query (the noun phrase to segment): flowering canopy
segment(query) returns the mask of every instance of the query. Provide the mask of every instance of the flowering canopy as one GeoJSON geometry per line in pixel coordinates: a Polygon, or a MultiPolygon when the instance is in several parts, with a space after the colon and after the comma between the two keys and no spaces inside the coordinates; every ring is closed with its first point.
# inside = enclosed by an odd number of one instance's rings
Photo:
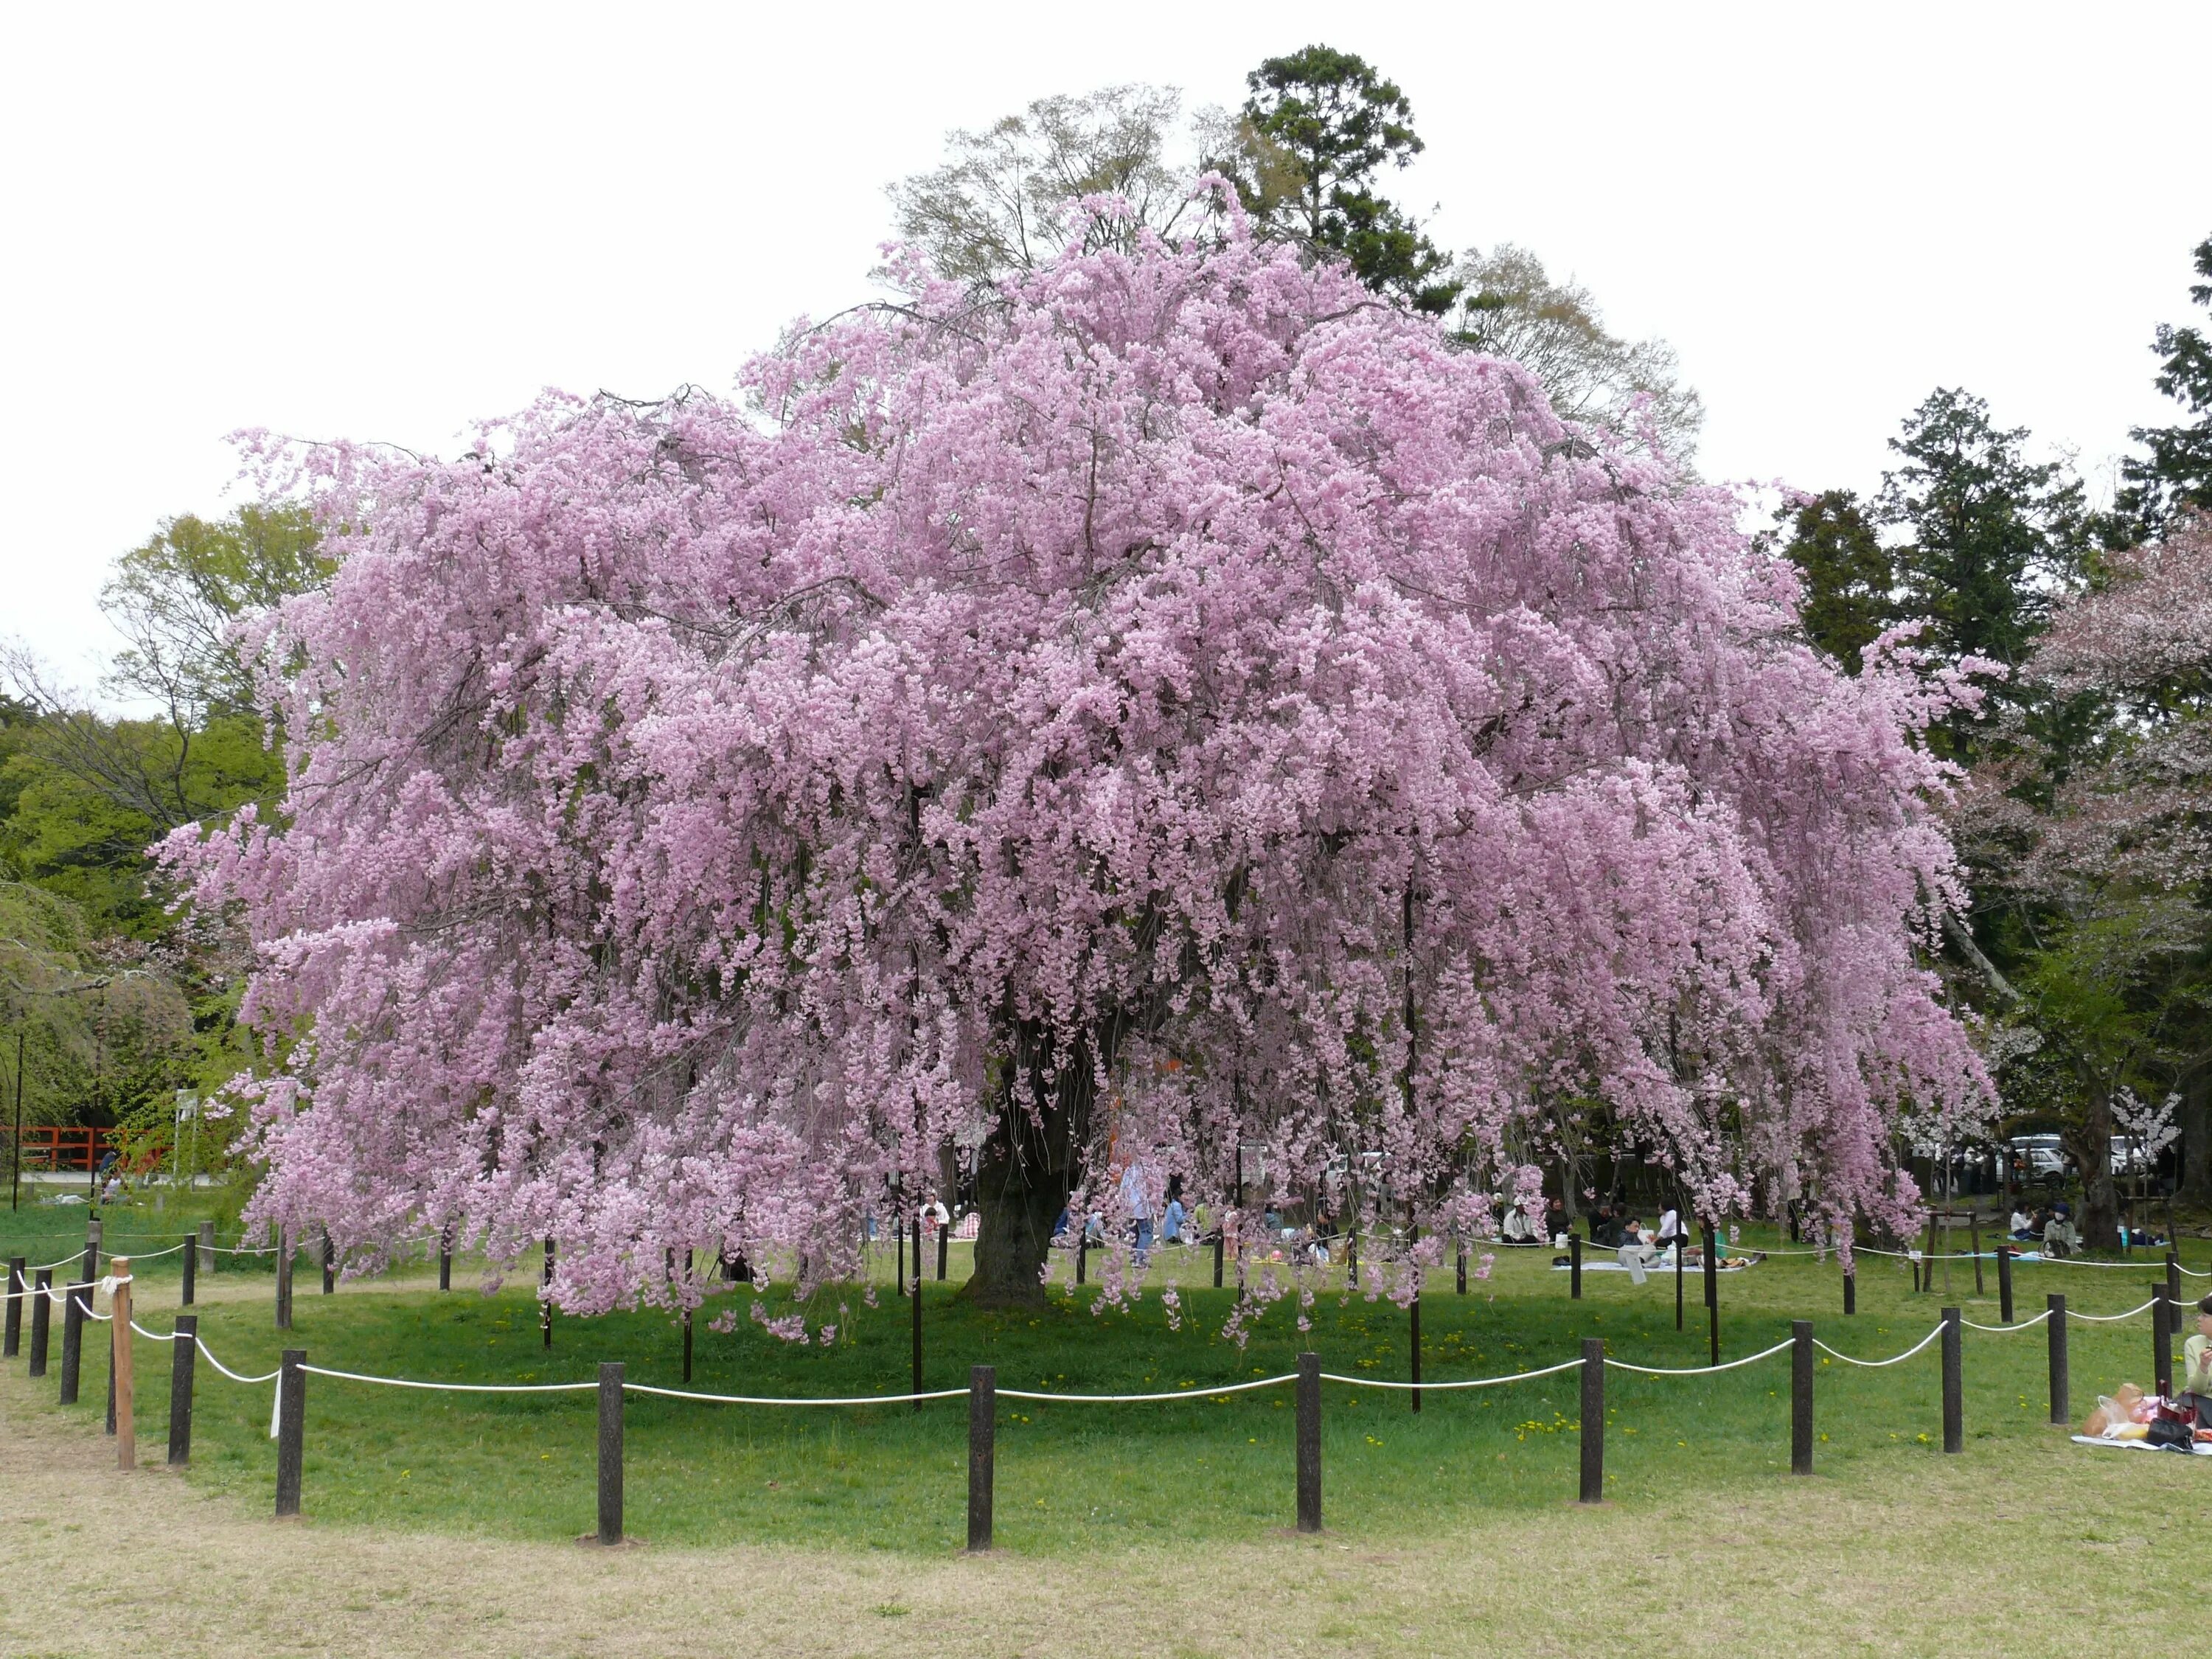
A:
{"type": "Polygon", "coordinates": [[[945,284],[799,334],[745,373],[742,402],[545,399],[450,463],[344,448],[311,452],[337,576],[269,620],[263,653],[293,780],[283,817],[171,844],[202,906],[236,905],[260,952],[245,1011],[272,1045],[254,1091],[270,1174],[258,1207],[366,1250],[449,1225],[509,1253],[546,1234],[562,1240],[556,1297],[584,1310],[671,1295],[665,1252],[715,1241],[797,1249],[807,1277],[841,1272],[896,1176],[913,1194],[951,1145],[974,1149],[984,1201],[978,1272],[1035,1278],[1060,1203],[1103,1207],[1132,1146],[1200,1200],[1468,1227],[1594,1114],[1682,1171],[1705,1214],[1798,1197],[1838,1231],[1857,1213],[1899,1223],[1917,1197],[1888,1154],[1902,1103],[1975,1105],[1986,1084],[1917,951],[1955,889],[1949,847],[1929,806],[1946,779],[1912,739],[1936,704],[1896,647],[1845,678],[1796,636],[1794,579],[1736,532],[1735,497],[1555,416],[1529,375],[1234,229],[1216,245],[1068,255],[980,308],[945,284]]]}

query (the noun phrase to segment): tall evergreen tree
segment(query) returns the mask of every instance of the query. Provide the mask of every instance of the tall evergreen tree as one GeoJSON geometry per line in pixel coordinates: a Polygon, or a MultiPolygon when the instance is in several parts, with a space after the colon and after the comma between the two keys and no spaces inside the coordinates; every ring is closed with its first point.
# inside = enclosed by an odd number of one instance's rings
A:
{"type": "MultiPolygon", "coordinates": [[[[2130,437],[2149,450],[2148,458],[2130,457],[2121,463],[2122,484],[2106,538],[2112,545],[2124,545],[2167,534],[2185,514],[2212,512],[2212,340],[2200,328],[2160,325],[2155,331],[2153,348],[2162,364],[2153,382],[2160,393],[2177,401],[2195,420],[2166,427],[2131,428],[2130,437]]],[[[2212,235],[2194,249],[2194,269],[2203,280],[2190,289],[2192,302],[2212,310],[2212,235]]]]}
{"type": "Polygon", "coordinates": [[[1797,568],[1806,593],[1801,616],[1808,639],[1852,674],[1859,671],[1863,648],[1898,619],[1893,558],[1853,491],[1832,489],[1795,509],[1784,507],[1776,516],[1790,531],[1782,550],[1797,568]]]}
{"type": "Polygon", "coordinates": [[[1228,167],[1248,204],[1271,233],[1299,242],[1318,255],[1343,258],[1367,287],[1400,297],[1417,311],[1439,315],[1448,310],[1462,286],[1449,274],[1447,257],[1424,235],[1418,222],[1376,191],[1377,176],[1387,167],[1403,168],[1425,148],[1412,125],[1413,107],[1400,88],[1357,55],[1316,44],[1291,55],[1267,59],[1248,75],[1241,156],[1228,167]]]}

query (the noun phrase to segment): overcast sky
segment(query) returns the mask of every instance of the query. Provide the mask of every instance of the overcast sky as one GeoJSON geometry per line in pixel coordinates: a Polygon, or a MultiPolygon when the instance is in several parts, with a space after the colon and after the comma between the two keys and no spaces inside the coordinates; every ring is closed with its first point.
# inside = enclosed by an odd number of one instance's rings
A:
{"type": "Polygon", "coordinates": [[[1364,54],[1407,93],[1428,149],[1397,191],[1450,247],[1517,241],[1592,288],[1617,331],[1668,337],[1710,410],[1700,459],[1708,477],[1873,487],[1899,417],[1937,384],[1970,387],[2045,445],[2070,448],[2098,490],[2130,426],[2170,416],[2150,386],[2152,327],[2188,312],[2189,251],[2212,229],[2203,77],[2212,58],[2212,3],[1512,6],[1151,5],[1101,6],[212,6],[9,8],[0,27],[1,625],[83,683],[112,644],[94,604],[107,562],[169,514],[234,505],[227,433],[243,425],[447,449],[471,418],[514,410],[546,386],[650,396],[688,381],[718,388],[789,319],[863,300],[888,221],[884,184],[937,159],[946,128],[982,125],[1037,96],[1134,79],[1181,87],[1192,104],[1236,104],[1255,61],[1318,40],[1364,54]]]}

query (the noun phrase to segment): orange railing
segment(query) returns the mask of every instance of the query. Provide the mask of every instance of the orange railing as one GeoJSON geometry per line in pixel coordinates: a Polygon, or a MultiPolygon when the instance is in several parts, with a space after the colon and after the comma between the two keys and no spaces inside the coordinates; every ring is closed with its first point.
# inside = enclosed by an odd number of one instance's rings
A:
{"type": "MultiPolygon", "coordinates": [[[[113,1141],[112,1130],[77,1126],[25,1126],[21,1131],[21,1158],[23,1169],[93,1170],[113,1141]]],[[[12,1135],[9,1127],[0,1123],[0,1150],[3,1150],[12,1135]]]]}

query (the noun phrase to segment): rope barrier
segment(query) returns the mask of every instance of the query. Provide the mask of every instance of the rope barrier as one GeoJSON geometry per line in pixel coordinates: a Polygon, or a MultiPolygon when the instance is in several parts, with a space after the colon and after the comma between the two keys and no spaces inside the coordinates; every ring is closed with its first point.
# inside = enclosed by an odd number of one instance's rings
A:
{"type": "Polygon", "coordinates": [[[199,1355],[209,1361],[219,1373],[235,1382],[248,1385],[257,1385],[276,1381],[281,1375],[281,1369],[261,1376],[249,1376],[231,1370],[213,1353],[204,1336],[196,1339],[199,1355]]]}
{"type": "Polygon", "coordinates": [[[1978,1330],[1993,1333],[2004,1334],[2028,1329],[2048,1320],[2051,1315],[2049,1309],[2028,1320],[2008,1325],[1988,1325],[1961,1317],[1961,1324],[1978,1330]]]}
{"type": "MultiPolygon", "coordinates": [[[[965,1388],[894,1395],[828,1398],[782,1398],[725,1395],[624,1382],[624,1392],[720,1404],[804,1407],[853,1407],[902,1403],[967,1397],[971,1390],[965,1388]]],[[[597,1388],[596,1382],[580,1386],[597,1388]]]]}
{"type": "Polygon", "coordinates": [[[1036,1401],[1073,1403],[1134,1403],[1218,1396],[1270,1388],[1297,1380],[1296,1372],[1267,1378],[1212,1388],[1193,1388],[1169,1392],[1123,1395],[1063,1395],[1002,1388],[995,1390],[1003,1396],[1036,1401]]]}
{"type": "Polygon", "coordinates": [[[2130,1318],[2143,1312],[2154,1306],[2159,1298],[2154,1297],[2125,1312],[2109,1316],[2094,1316],[2069,1310],[2069,1320],[2079,1320],[2094,1322],[2115,1322],[2130,1318]]]}
{"type": "Polygon", "coordinates": [[[363,1383],[438,1391],[493,1394],[518,1394],[581,1391],[598,1388],[596,1380],[566,1383],[489,1385],[419,1381],[367,1375],[305,1364],[299,1368],[308,1374],[363,1383]]]}
{"type": "Polygon", "coordinates": [[[1926,1348],[1942,1334],[1943,1325],[1940,1320],[1936,1326],[1914,1346],[1890,1358],[1880,1360],[1869,1360],[1845,1354],[1815,1338],[1814,1345],[1834,1358],[1865,1368],[1881,1368],[1900,1363],[1913,1357],[1926,1348]]]}
{"type": "Polygon", "coordinates": [[[1535,1370],[1485,1378],[1420,1383],[1362,1378],[1326,1372],[1321,1373],[1322,1380],[1366,1389],[1429,1391],[1490,1387],[1519,1382],[1580,1368],[1584,1362],[1579,1358],[1535,1370]]]}
{"type": "Polygon", "coordinates": [[[1794,1338],[1785,1340],[1764,1351],[1732,1361],[1701,1368],[1662,1368],[1644,1366],[1608,1358],[1606,1364],[1610,1367],[1647,1375],[1671,1376],[1704,1375],[1729,1370],[1761,1361],[1793,1346],[1794,1338]]]}

